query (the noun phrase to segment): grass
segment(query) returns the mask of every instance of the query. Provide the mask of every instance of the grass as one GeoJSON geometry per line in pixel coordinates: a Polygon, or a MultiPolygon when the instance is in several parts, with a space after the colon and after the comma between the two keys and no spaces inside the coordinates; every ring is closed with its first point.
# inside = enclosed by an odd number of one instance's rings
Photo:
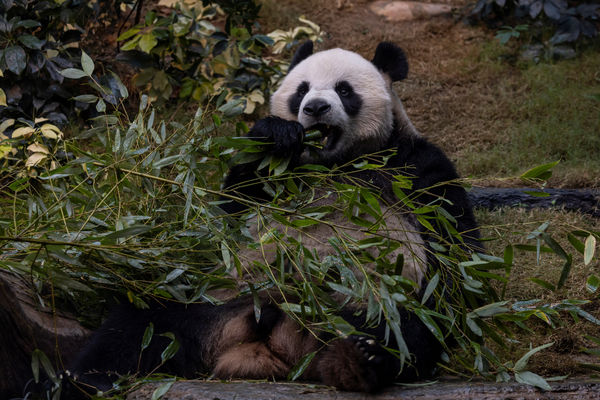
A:
{"type": "Polygon", "coordinates": [[[556,284],[560,276],[564,262],[561,258],[554,254],[542,253],[538,263],[535,252],[519,250],[515,252],[515,264],[511,272],[506,294],[507,298],[518,300],[529,298],[539,298],[552,302],[564,298],[590,298],[590,293],[585,290],[587,277],[600,268],[600,261],[597,256],[589,265],[584,265],[583,258],[567,240],[567,234],[575,230],[594,231],[600,230],[600,222],[594,219],[578,213],[559,210],[548,210],[536,209],[528,210],[520,208],[505,208],[493,211],[483,210],[477,210],[477,217],[482,229],[482,236],[487,239],[486,244],[487,251],[495,255],[502,256],[505,247],[510,244],[522,244],[535,245],[535,239],[527,239],[527,236],[545,222],[550,220],[550,224],[546,231],[569,253],[573,253],[573,263],[569,277],[564,287],[556,291],[550,291],[528,279],[532,277],[542,279],[556,284]]]}
{"type": "MultiPolygon", "coordinates": [[[[513,301],[539,299],[546,304],[555,304],[565,299],[583,299],[591,301],[585,307],[586,311],[597,317],[600,306],[597,296],[586,289],[586,283],[589,276],[597,273],[600,267],[600,260],[597,256],[586,266],[582,257],[567,240],[567,234],[575,230],[598,231],[600,227],[600,222],[578,213],[555,210],[528,210],[517,208],[506,208],[498,210],[477,210],[476,215],[482,228],[482,235],[487,239],[486,248],[490,254],[501,256],[506,246],[520,244],[535,245],[535,239],[527,239],[527,235],[546,221],[551,221],[546,231],[569,253],[573,254],[573,262],[569,276],[562,289],[550,290],[534,282],[531,278],[541,279],[555,285],[558,281],[565,261],[555,254],[541,253],[540,259],[536,260],[536,253],[531,251],[516,250],[513,265],[506,288],[505,299],[513,301]]],[[[502,359],[516,360],[529,348],[552,342],[552,346],[534,357],[530,365],[532,371],[547,377],[557,375],[590,374],[581,364],[598,364],[598,358],[581,352],[583,347],[593,348],[598,346],[585,337],[589,336],[600,337],[600,327],[581,318],[575,319],[565,313],[557,326],[551,326],[541,320],[533,320],[528,324],[529,330],[516,330],[505,348],[500,348],[492,343],[488,343],[502,359]]],[[[498,290],[503,289],[498,284],[498,290]]]]}
{"type": "MultiPolygon", "coordinates": [[[[459,170],[464,174],[479,178],[493,179],[518,174],[538,164],[560,160],[550,184],[554,186],[573,187],[597,187],[600,183],[600,102],[592,96],[600,94],[600,79],[598,72],[600,53],[589,50],[579,55],[577,59],[536,65],[526,65],[522,69],[505,67],[514,74],[512,85],[517,86],[517,90],[506,92],[498,91],[499,101],[507,103],[500,131],[489,141],[483,145],[479,143],[471,148],[463,149],[457,162],[459,170]]],[[[498,73],[499,80],[504,77],[498,72],[499,63],[505,63],[492,56],[498,55],[498,46],[483,46],[480,58],[491,73],[498,73]]]]}

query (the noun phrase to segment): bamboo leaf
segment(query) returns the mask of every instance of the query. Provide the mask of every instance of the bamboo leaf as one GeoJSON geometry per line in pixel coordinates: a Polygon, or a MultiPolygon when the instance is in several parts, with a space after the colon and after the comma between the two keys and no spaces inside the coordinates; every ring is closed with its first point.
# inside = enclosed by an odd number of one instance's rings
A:
{"type": "Polygon", "coordinates": [[[170,380],[162,384],[156,389],[154,391],[152,395],[151,400],[158,400],[162,398],[170,389],[175,382],[176,380],[175,378],[171,378],[170,380]]]}
{"type": "Polygon", "coordinates": [[[148,326],[146,328],[144,332],[144,333],[141,346],[141,351],[145,350],[150,344],[151,341],[154,334],[154,326],[152,322],[150,322],[148,326]]]}
{"type": "Polygon", "coordinates": [[[439,283],[440,278],[439,273],[436,273],[431,279],[427,285],[421,301],[421,304],[425,304],[434,291],[437,287],[439,283]]]}
{"type": "Polygon", "coordinates": [[[534,386],[544,390],[548,390],[548,391],[552,390],[551,386],[547,383],[545,379],[538,375],[532,372],[528,371],[520,371],[515,373],[515,378],[517,382],[534,386]]]}
{"type": "Polygon", "coordinates": [[[291,381],[295,381],[297,379],[302,375],[313,359],[316,353],[317,352],[311,352],[302,357],[298,363],[294,366],[288,375],[287,379],[291,381]]]}
{"type": "Polygon", "coordinates": [[[173,333],[169,332],[160,335],[171,339],[171,342],[169,344],[161,354],[161,359],[163,363],[175,356],[175,354],[179,351],[180,345],[179,341],[176,338],[173,333]]]}
{"type": "Polygon", "coordinates": [[[532,356],[536,353],[545,349],[553,345],[554,343],[555,342],[551,342],[546,344],[542,345],[530,350],[515,363],[514,370],[515,372],[519,372],[524,371],[531,356],[532,356]]]}
{"type": "Polygon", "coordinates": [[[595,236],[591,235],[589,235],[585,241],[584,260],[584,264],[587,265],[591,262],[594,256],[596,245],[596,240],[595,236]]]}

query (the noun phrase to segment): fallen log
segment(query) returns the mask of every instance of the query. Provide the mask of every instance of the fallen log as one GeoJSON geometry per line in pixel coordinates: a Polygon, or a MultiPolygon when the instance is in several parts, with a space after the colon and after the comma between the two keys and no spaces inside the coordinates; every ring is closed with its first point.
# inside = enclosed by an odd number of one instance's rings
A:
{"type": "Polygon", "coordinates": [[[588,189],[545,189],[541,190],[529,188],[474,188],[469,191],[469,197],[474,207],[492,209],[504,207],[543,208],[560,208],[570,211],[575,211],[593,216],[597,218],[600,217],[600,190],[588,189]],[[545,198],[530,194],[531,192],[546,193],[545,198]]]}

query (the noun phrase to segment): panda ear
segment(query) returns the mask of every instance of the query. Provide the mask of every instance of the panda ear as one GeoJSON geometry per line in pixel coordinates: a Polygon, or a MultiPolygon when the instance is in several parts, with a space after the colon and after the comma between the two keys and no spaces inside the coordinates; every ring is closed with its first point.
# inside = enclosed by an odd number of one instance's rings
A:
{"type": "Polygon", "coordinates": [[[387,74],[391,78],[392,82],[399,81],[405,79],[408,73],[408,63],[403,50],[394,44],[389,42],[381,42],[377,47],[372,63],[383,73],[387,74]]]}
{"type": "Polygon", "coordinates": [[[313,42],[309,40],[301,45],[295,53],[288,69],[288,73],[298,64],[305,59],[312,55],[313,51],[313,42]]]}

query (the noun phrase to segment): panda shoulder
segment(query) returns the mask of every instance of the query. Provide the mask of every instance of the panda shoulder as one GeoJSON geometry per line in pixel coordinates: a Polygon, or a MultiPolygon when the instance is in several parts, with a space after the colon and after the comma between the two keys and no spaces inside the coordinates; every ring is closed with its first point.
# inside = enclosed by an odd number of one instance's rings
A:
{"type": "Polygon", "coordinates": [[[403,136],[397,138],[394,142],[394,148],[396,152],[395,156],[390,159],[392,166],[397,167],[411,166],[421,172],[436,170],[444,170],[458,177],[452,162],[447,156],[442,149],[425,138],[421,136],[403,136]]]}

